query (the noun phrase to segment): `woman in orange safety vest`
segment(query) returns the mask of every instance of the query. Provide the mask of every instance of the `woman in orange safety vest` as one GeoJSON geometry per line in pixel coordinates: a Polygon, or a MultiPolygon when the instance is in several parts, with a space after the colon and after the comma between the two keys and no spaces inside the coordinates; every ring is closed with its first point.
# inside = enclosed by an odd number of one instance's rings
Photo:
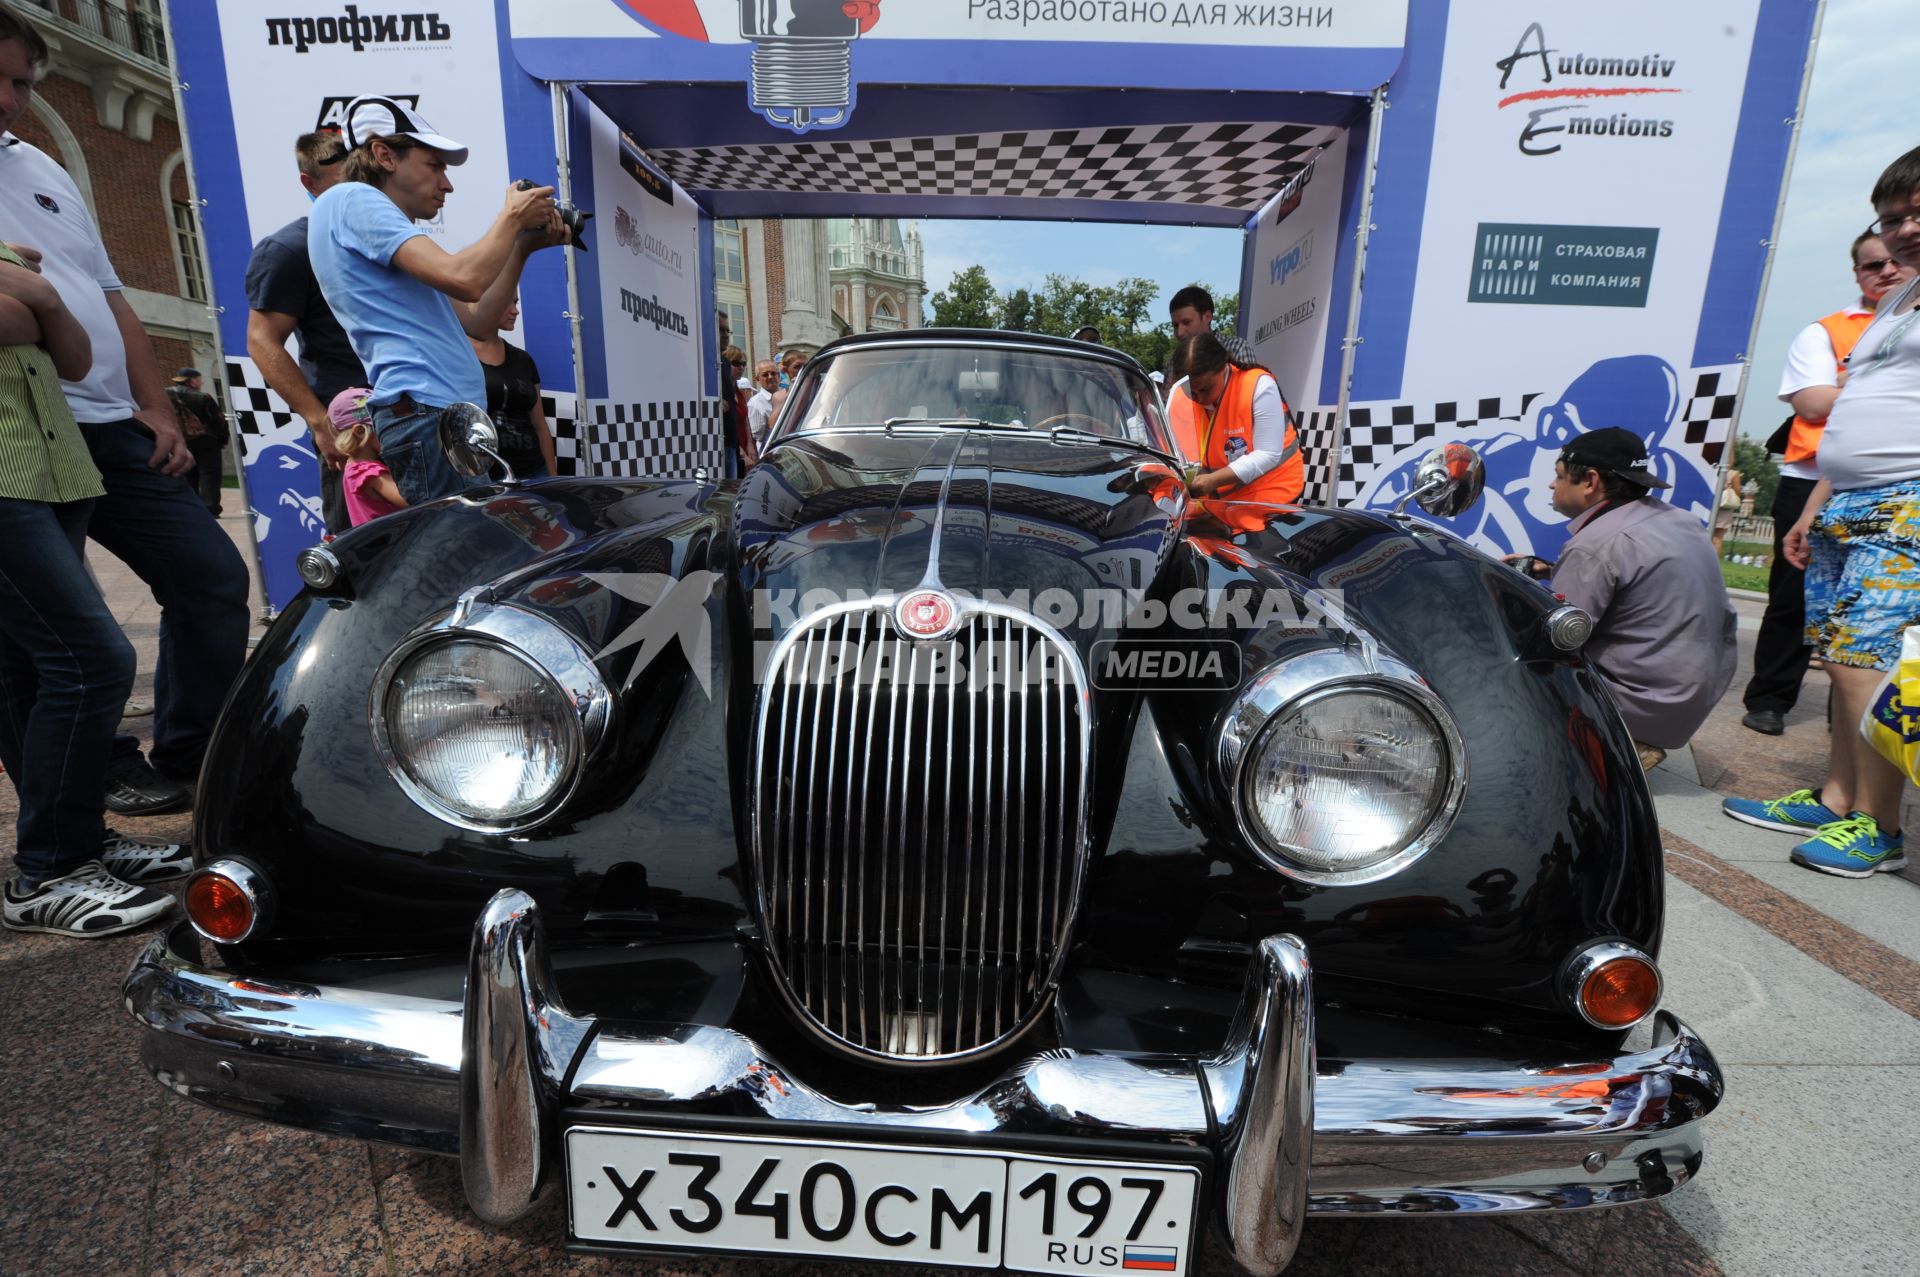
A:
{"type": "Polygon", "coordinates": [[[1167,406],[1176,441],[1189,462],[1199,463],[1200,469],[1189,481],[1189,491],[1196,497],[1223,497],[1234,501],[1290,504],[1299,501],[1304,488],[1304,468],[1297,438],[1275,378],[1263,368],[1232,364],[1224,346],[1213,332],[1196,332],[1183,339],[1175,352],[1175,367],[1185,369],[1186,380],[1174,388],[1167,406]]]}

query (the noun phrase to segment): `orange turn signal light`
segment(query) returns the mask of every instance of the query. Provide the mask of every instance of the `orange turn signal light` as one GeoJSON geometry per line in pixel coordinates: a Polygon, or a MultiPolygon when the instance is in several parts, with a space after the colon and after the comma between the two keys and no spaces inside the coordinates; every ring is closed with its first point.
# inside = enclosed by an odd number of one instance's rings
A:
{"type": "Polygon", "coordinates": [[[204,936],[218,943],[233,943],[245,938],[253,929],[257,920],[256,904],[251,895],[234,879],[218,871],[202,870],[191,879],[185,890],[185,906],[190,922],[204,936]]]}
{"type": "Polygon", "coordinates": [[[1654,1011],[1660,998],[1662,980],[1651,961],[1638,955],[1620,955],[1603,961],[1587,974],[1580,987],[1578,997],[1582,1015],[1596,1026],[1609,1029],[1624,1029],[1636,1024],[1654,1011]]]}

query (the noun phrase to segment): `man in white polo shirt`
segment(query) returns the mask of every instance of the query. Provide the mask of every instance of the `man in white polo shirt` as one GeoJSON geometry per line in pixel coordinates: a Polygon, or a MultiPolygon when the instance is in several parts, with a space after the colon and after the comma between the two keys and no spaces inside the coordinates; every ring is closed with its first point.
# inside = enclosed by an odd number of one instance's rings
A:
{"type": "Polygon", "coordinates": [[[525,261],[538,248],[567,242],[550,187],[509,188],[501,211],[483,238],[453,254],[442,249],[422,222],[434,217],[454,188],[446,173],[466,160],[469,149],[438,133],[417,113],[389,98],[361,97],[346,108],[344,178],[315,201],[308,223],[308,251],[319,287],[370,377],[374,426],[385,463],[410,507],[453,495],[470,484],[449,465],[437,442],[440,412],[453,403],[487,404],[484,373],[468,338],[490,339],[515,296],[525,261]]]}
{"type": "Polygon", "coordinates": [[[27,108],[38,71],[22,39],[0,39],[0,76],[11,88],[0,96],[0,239],[25,247],[92,340],[93,362],[86,378],[61,384],[106,489],[92,511],[88,535],[134,570],[161,604],[151,766],[129,734],[116,737],[106,799],[111,811],[139,815],[186,806],[219,710],[244,660],[249,622],[247,570],[235,546],[181,476],[194,464],[178,426],[146,333],[127,299],[81,193],[63,168],[9,131],[27,108]]]}

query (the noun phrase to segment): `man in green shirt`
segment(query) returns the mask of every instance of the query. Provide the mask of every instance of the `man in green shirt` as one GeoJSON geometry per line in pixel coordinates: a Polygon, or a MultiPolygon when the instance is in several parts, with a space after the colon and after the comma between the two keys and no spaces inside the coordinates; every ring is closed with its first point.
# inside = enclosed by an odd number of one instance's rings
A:
{"type": "Polygon", "coordinates": [[[8,928],[91,938],[141,926],[171,908],[172,897],[114,874],[153,879],[186,871],[191,859],[180,847],[111,838],[103,823],[101,800],[114,730],[134,676],[134,653],[85,567],[83,548],[91,505],[104,489],[59,382],[86,376],[92,360],[89,336],[32,260],[0,244],[0,759],[19,796],[13,876],[5,885],[0,920],[8,928]]]}

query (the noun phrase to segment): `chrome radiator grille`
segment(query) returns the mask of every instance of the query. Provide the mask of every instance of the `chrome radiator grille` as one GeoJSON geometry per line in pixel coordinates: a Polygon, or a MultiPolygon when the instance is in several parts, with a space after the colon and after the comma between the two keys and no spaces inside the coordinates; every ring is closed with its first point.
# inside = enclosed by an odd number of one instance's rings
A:
{"type": "Polygon", "coordinates": [[[760,914],[771,956],[793,1002],[816,1029],[863,1052],[903,1059],[936,1059],[976,1052],[1008,1037],[1040,1010],[1065,942],[1082,868],[1090,733],[1084,679],[1072,651],[1027,618],[990,611],[971,612],[950,638],[918,643],[899,632],[889,609],[863,606],[812,617],[776,647],[760,696],[755,736],[753,837],[760,914]]]}

